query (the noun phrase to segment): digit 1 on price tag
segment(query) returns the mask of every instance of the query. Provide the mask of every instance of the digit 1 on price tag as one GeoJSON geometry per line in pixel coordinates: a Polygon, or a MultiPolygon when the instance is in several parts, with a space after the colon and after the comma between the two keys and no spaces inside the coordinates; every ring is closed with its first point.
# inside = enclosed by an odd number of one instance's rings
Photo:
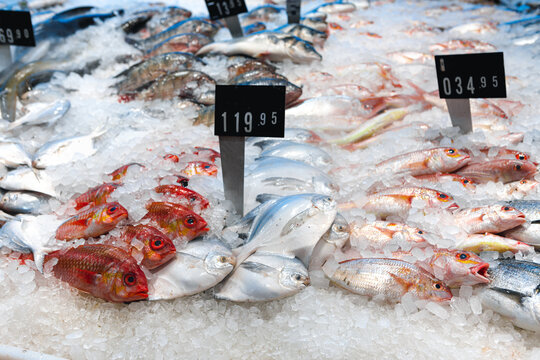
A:
{"type": "Polygon", "coordinates": [[[237,15],[248,11],[244,0],[205,0],[205,1],[211,20],[215,20],[224,18],[227,25],[233,37],[241,37],[244,35],[237,15]]]}
{"type": "Polygon", "coordinates": [[[296,24],[300,22],[300,16],[301,12],[300,10],[301,4],[301,0],[287,0],[287,7],[288,23],[291,24],[296,23],[296,24]]]}
{"type": "Polygon", "coordinates": [[[243,215],[244,197],[244,164],[245,136],[264,137],[284,137],[285,125],[285,86],[253,86],[231,85],[216,85],[215,119],[214,132],[219,138],[224,189],[226,199],[231,200],[239,214],[243,215]]]}
{"type": "Polygon", "coordinates": [[[472,126],[469,98],[506,98],[504,60],[502,51],[494,53],[465,54],[453,55],[436,55],[435,59],[439,91],[440,98],[445,98],[453,125],[458,127],[465,133],[472,131],[472,126]]]}

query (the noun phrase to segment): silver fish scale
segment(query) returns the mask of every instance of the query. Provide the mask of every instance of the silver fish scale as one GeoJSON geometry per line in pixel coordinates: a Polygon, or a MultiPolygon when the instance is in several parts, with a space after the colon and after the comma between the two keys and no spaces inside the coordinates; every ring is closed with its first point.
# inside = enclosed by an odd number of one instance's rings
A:
{"type": "Polygon", "coordinates": [[[540,284],[540,264],[536,264],[531,262],[510,260],[500,261],[496,267],[491,267],[487,270],[491,280],[489,287],[492,288],[497,288],[519,293],[525,296],[532,296],[538,293],[540,284]]]}
{"type": "Polygon", "coordinates": [[[508,202],[509,205],[520,211],[524,213],[526,217],[529,221],[540,220],[540,201],[536,200],[516,200],[508,202]]]}

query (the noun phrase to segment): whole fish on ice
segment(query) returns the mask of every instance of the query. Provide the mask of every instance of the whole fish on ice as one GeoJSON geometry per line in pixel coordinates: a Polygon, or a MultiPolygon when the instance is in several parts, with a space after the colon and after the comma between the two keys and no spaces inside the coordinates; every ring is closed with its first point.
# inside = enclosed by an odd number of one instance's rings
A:
{"type": "Polygon", "coordinates": [[[284,140],[282,141],[261,141],[254,144],[262,149],[259,157],[266,157],[271,156],[276,157],[280,157],[292,160],[301,161],[315,167],[324,167],[329,165],[332,163],[332,159],[330,155],[319,147],[308,144],[284,140]]]}
{"type": "Polygon", "coordinates": [[[21,126],[40,125],[47,125],[49,126],[55,123],[65,115],[70,108],[71,104],[68,100],[62,99],[50,104],[41,104],[32,106],[28,113],[9,124],[6,129],[10,131],[21,126]]]}
{"type": "Polygon", "coordinates": [[[510,206],[515,208],[525,214],[527,222],[515,228],[509,230],[503,233],[504,236],[521,241],[534,246],[540,246],[540,200],[515,200],[507,203],[510,206]]]}
{"type": "Polygon", "coordinates": [[[460,209],[453,214],[457,224],[465,231],[470,234],[493,233],[498,233],[515,227],[521,225],[526,222],[525,216],[523,213],[508,205],[492,205],[480,207],[460,209]]]}
{"type": "Polygon", "coordinates": [[[7,173],[5,176],[0,177],[0,187],[6,190],[25,191],[32,191],[48,195],[54,197],[57,195],[52,181],[48,175],[41,170],[38,174],[32,169],[28,167],[21,167],[7,173]]]}
{"type": "Polygon", "coordinates": [[[41,210],[47,203],[49,198],[48,196],[37,193],[21,191],[7,191],[0,199],[0,209],[13,213],[34,214],[38,214],[41,210]]]}

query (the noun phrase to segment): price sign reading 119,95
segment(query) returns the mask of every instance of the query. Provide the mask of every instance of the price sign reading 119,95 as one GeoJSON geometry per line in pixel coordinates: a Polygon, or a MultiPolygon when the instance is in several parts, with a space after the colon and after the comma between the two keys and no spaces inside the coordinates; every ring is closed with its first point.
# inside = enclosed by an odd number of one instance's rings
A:
{"type": "Polygon", "coordinates": [[[504,62],[502,51],[497,53],[462,54],[458,55],[439,55],[435,56],[436,67],[440,98],[454,99],[475,98],[506,98],[504,62]]]}
{"type": "Polygon", "coordinates": [[[10,11],[0,10],[0,45],[34,46],[35,46],[35,42],[30,13],[26,11],[10,11]]]}
{"type": "Polygon", "coordinates": [[[237,15],[248,11],[244,0],[205,0],[209,13],[211,19],[214,20],[220,19],[226,17],[237,15]]]}
{"type": "Polygon", "coordinates": [[[232,85],[216,85],[216,92],[215,117],[215,135],[222,136],[246,136],[269,137],[283,137],[285,125],[285,86],[254,86],[232,85]]]}

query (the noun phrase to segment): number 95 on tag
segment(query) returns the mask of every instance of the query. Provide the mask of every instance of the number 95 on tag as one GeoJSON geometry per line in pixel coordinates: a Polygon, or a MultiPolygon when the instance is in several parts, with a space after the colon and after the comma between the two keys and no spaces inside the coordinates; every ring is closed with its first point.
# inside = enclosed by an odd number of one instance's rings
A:
{"type": "Polygon", "coordinates": [[[215,135],[222,136],[276,137],[283,137],[285,126],[285,86],[255,86],[233,85],[216,85],[215,122],[215,135]]]}

